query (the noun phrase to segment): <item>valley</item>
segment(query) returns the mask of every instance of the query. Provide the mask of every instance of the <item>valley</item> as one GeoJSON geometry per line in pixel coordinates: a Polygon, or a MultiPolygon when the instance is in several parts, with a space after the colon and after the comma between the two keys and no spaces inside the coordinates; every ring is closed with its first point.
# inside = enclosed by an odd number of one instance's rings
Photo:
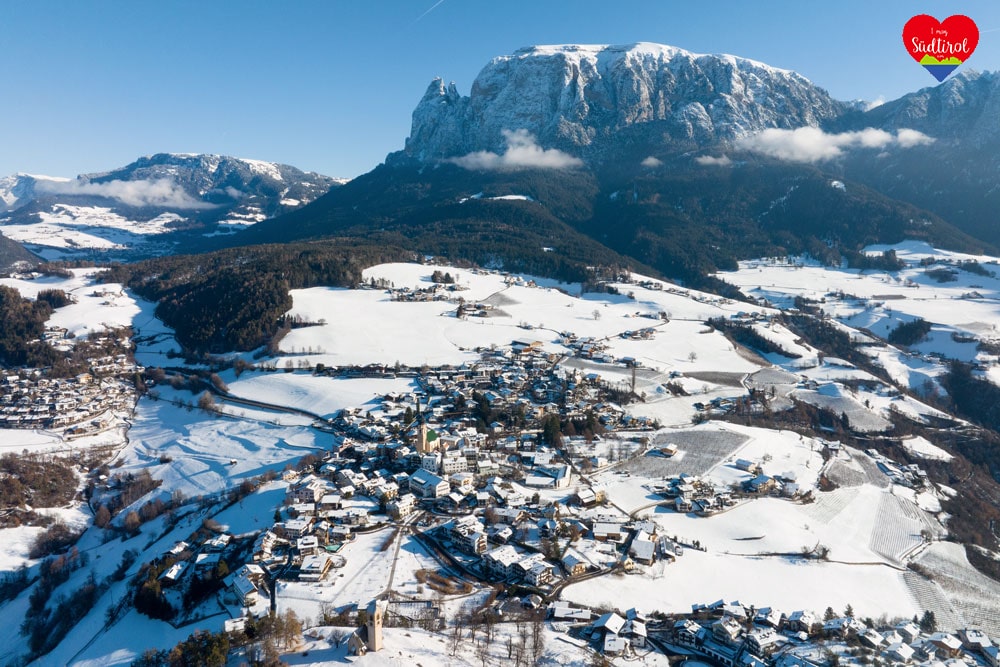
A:
{"type": "MultiPolygon", "coordinates": [[[[361,150],[384,108],[384,71],[406,69],[368,47],[331,66],[303,61],[269,77],[233,60],[176,118],[207,151],[151,153],[113,169],[63,179],[19,173],[0,179],[0,616],[0,664],[17,666],[358,665],[682,665],[693,667],[997,667],[1000,623],[1000,239],[995,230],[998,75],[965,69],[939,84],[884,101],[840,101],[798,72],[747,58],[640,43],[534,45],[492,56],[464,92],[433,78],[410,115],[409,136],[368,172],[344,180],[270,161],[230,157],[238,133],[270,138],[272,155],[282,155],[292,131],[308,132],[318,154],[361,150]],[[333,104],[307,95],[329,84],[347,93],[333,104]],[[244,74],[253,77],[256,98],[228,88],[244,74]],[[270,92],[302,71],[319,80],[270,92]],[[250,129],[240,119],[263,110],[269,126],[250,129]],[[345,109],[365,109],[370,118],[341,119],[345,109]],[[332,132],[360,143],[325,144],[332,132]]],[[[340,48],[343,38],[325,33],[280,52],[229,46],[242,59],[340,48]]],[[[437,2],[408,26],[416,36],[457,3],[437,2]]],[[[206,44],[196,45],[208,64],[227,60],[206,44]]]]}
{"type": "MultiPolygon", "coordinates": [[[[988,584],[951,540],[946,507],[957,490],[923,466],[953,458],[939,434],[967,427],[918,398],[946,369],[958,333],[989,347],[993,315],[939,306],[976,286],[983,309],[997,289],[984,275],[940,283],[923,273],[967,258],[912,244],[891,248],[904,266],[897,271],[867,274],[824,267],[803,258],[747,261],[737,272],[718,274],[760,301],[756,306],[633,274],[588,293],[582,285],[441,264],[394,263],[369,267],[355,289],[293,289],[290,316],[300,323],[281,338],[272,355],[248,352],[187,364],[171,331],[154,316],[152,305],[119,286],[94,283],[94,270],[75,270],[66,278],[28,275],[3,281],[28,296],[53,288],[93,301],[57,308],[46,325],[73,333],[75,344],[129,326],[145,391],[108,431],[80,438],[57,428],[6,428],[4,448],[72,457],[111,446],[109,481],[88,482],[89,500],[36,512],[60,513],[83,533],[75,548],[88,561],[48,595],[70,595],[86,576],[99,583],[91,612],[77,620],[46,660],[128,665],[152,645],[140,644],[150,622],[133,599],[150,563],[192,563],[171,590],[161,583],[176,631],[157,634],[166,650],[197,627],[219,632],[227,618],[264,613],[270,606],[308,627],[379,597],[387,600],[395,623],[407,623],[405,605],[430,604],[435,611],[419,627],[450,626],[473,610],[501,613],[496,591],[533,595],[593,611],[591,619],[625,599],[643,619],[683,616],[718,599],[819,616],[830,606],[885,623],[933,612],[939,629],[955,631],[973,624],[996,633],[988,584]],[[820,303],[878,375],[824,353],[786,328],[781,313],[803,303],[820,303]],[[933,316],[935,325],[919,348],[895,348],[878,339],[904,318],[933,316]],[[274,582],[253,584],[253,597],[197,564],[205,556],[254,581],[249,563],[261,563],[274,582]],[[740,425],[741,415],[809,410],[829,427],[789,419],[795,430],[740,425]],[[770,346],[749,352],[711,322],[753,328],[770,346]],[[123,507],[121,480],[147,479],[152,489],[123,507]],[[122,632],[140,641],[103,654],[101,637],[122,632]],[[305,534],[336,546],[331,556],[309,556],[305,534]],[[927,428],[926,437],[896,434],[900,418],[927,428]],[[506,568],[536,552],[528,581],[506,568]],[[200,580],[216,590],[190,607],[188,592],[200,580]],[[427,571],[462,590],[428,591],[427,571]],[[319,582],[293,568],[319,557],[319,582]],[[881,300],[891,287],[906,293],[883,312],[881,300]],[[110,603],[117,611],[100,625],[88,620],[110,603]],[[91,523],[102,506],[115,509],[103,528],[91,523]],[[423,428],[442,444],[429,448],[423,428]],[[184,541],[180,559],[168,548],[184,541]],[[908,452],[901,461],[880,452],[908,452]]],[[[42,528],[7,528],[6,567],[39,567],[27,550],[42,528]]],[[[984,352],[964,356],[988,379],[997,358],[984,352]]],[[[29,588],[4,604],[5,613],[25,614],[29,588]]],[[[651,622],[648,635],[678,645],[673,629],[651,622]]],[[[582,648],[554,647],[550,636],[545,655],[569,658],[582,648]]],[[[515,617],[536,618],[518,602],[515,617]]],[[[646,657],[654,645],[632,643],[646,657]]]]}

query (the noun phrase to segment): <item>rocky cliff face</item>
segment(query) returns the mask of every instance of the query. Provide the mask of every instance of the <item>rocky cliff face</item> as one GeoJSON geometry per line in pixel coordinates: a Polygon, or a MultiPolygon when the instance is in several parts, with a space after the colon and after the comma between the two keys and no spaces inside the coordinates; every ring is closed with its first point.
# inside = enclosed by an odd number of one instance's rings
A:
{"type": "Polygon", "coordinates": [[[544,148],[555,148],[586,157],[598,156],[611,140],[648,144],[650,150],[691,147],[729,141],[770,127],[789,128],[820,125],[840,115],[847,108],[801,75],[729,55],[699,55],[669,46],[643,43],[626,46],[537,46],[494,59],[479,73],[468,96],[461,96],[455,87],[435,78],[413,113],[412,129],[404,153],[425,163],[482,150],[502,152],[505,146],[504,130],[528,130],[544,148]]]}
{"type": "Polygon", "coordinates": [[[886,128],[911,127],[936,138],[955,140],[975,146],[985,142],[997,142],[1000,137],[1000,73],[968,71],[958,74],[939,85],[926,88],[882,105],[865,114],[866,124],[886,128]]]}

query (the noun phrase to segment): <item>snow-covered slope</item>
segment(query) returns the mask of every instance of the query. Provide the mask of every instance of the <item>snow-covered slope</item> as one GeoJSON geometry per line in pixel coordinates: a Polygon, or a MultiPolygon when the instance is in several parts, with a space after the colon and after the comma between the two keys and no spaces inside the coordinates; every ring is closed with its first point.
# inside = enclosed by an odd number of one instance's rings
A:
{"type": "Polygon", "coordinates": [[[6,177],[0,177],[0,214],[12,211],[30,202],[35,199],[36,183],[64,183],[71,179],[20,173],[6,177]]]}
{"type": "Polygon", "coordinates": [[[183,154],[158,154],[144,157],[113,171],[81,175],[73,180],[20,174],[0,179],[0,232],[47,258],[90,256],[94,255],[118,257],[147,256],[169,252],[176,240],[185,235],[199,236],[233,232],[260,221],[302,207],[340,183],[336,179],[275,163],[213,155],[183,154]]]}
{"type": "Polygon", "coordinates": [[[459,94],[454,84],[446,86],[440,78],[433,80],[413,114],[412,132],[404,153],[425,162],[482,150],[501,151],[506,147],[503,131],[525,130],[536,137],[540,145],[582,154],[599,153],[605,140],[612,140],[625,128],[647,128],[649,138],[665,144],[708,144],[735,139],[770,127],[789,128],[815,126],[842,113],[845,107],[797,73],[729,55],[700,55],[670,46],[642,43],[623,46],[601,45],[532,46],[492,60],[477,77],[467,98],[459,94]]]}

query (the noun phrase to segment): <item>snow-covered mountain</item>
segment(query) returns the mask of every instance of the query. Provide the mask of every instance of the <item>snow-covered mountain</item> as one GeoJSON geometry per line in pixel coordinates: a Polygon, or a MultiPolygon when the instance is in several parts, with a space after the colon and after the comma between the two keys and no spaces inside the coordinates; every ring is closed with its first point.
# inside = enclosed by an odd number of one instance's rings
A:
{"type": "Polygon", "coordinates": [[[67,182],[71,179],[19,173],[5,177],[0,177],[0,213],[7,213],[35,200],[35,186],[37,182],[62,183],[67,182]]]}
{"type": "Polygon", "coordinates": [[[0,179],[0,232],[47,258],[94,256],[122,258],[171,253],[181,240],[220,234],[231,234],[263,220],[294,210],[312,201],[343,181],[280,164],[215,155],[163,153],[140,158],[128,165],[112,171],[81,175],[74,179],[57,178],[20,174],[0,179]]]}
{"type": "Polygon", "coordinates": [[[557,148],[578,155],[598,155],[609,141],[619,142],[640,132],[645,140],[676,148],[730,141],[767,128],[793,128],[819,125],[840,115],[848,108],[799,74],[730,55],[698,55],[675,47],[644,43],[623,46],[593,45],[534,46],[492,60],[477,76],[469,96],[459,95],[456,86],[435,78],[414,112],[411,131],[404,153],[423,162],[464,155],[476,151],[503,151],[509,140],[504,131],[526,130],[545,148],[557,148]]]}
{"type": "Polygon", "coordinates": [[[891,128],[900,127],[910,127],[935,137],[978,143],[1000,141],[1000,125],[997,121],[1000,116],[1000,72],[987,72],[967,71],[957,74],[940,85],[925,88],[874,108],[866,114],[866,121],[875,126],[891,128]]]}

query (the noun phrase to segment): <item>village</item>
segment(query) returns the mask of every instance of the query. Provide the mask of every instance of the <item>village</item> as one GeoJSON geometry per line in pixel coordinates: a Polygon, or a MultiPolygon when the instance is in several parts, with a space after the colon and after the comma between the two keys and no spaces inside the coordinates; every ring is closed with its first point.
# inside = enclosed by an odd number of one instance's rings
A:
{"type": "MultiPolygon", "coordinates": [[[[938,492],[920,464],[895,462],[882,447],[857,451],[835,438],[735,425],[748,390],[760,415],[770,388],[775,408],[793,392],[807,400],[832,386],[845,361],[807,358],[789,371],[749,364],[724,372],[741,357],[717,327],[653,300],[663,294],[722,310],[735,326],[753,327],[806,357],[809,351],[762,311],[649,280],[604,284],[618,312],[588,302],[574,315],[575,298],[522,278],[475,270],[471,288],[446,282],[398,288],[377,279],[334,297],[375,299],[401,308],[434,309],[433,326],[467,327],[473,336],[454,336],[455,363],[392,361],[324,365],[313,343],[290,342],[280,354],[240,368],[156,368],[142,351],[146,385],[155,389],[142,409],[187,425],[163,439],[158,435],[117,469],[91,471],[95,484],[88,502],[108,535],[148,540],[109,616],[146,615],[182,629],[207,621],[237,634],[290,611],[303,620],[304,642],[333,640],[323,628],[338,627],[335,645],[354,656],[391,646],[397,627],[436,633],[471,632],[469,623],[485,622],[512,629],[524,623],[543,623],[551,646],[555,637],[596,660],[651,662],[691,658],[723,667],[896,663],[918,665],[968,658],[968,664],[992,665],[988,641],[962,646],[966,635],[987,637],[941,613],[940,600],[910,596],[901,572],[946,534],[936,520],[938,492]],[[831,548],[854,578],[843,586],[851,592],[876,576],[880,599],[893,599],[902,613],[877,613],[857,599],[859,612],[832,612],[848,601],[826,588],[794,602],[779,588],[713,585],[713,567],[729,568],[729,581],[765,562],[800,577],[823,577],[831,548]],[[249,432],[264,425],[298,448],[245,464],[236,449],[200,439],[249,432]],[[517,307],[533,298],[554,300],[568,311],[549,328],[520,318],[517,307]],[[194,479],[201,465],[225,485],[177,493],[177,482],[194,479]],[[873,517],[868,534],[838,536],[864,506],[873,517]],[[668,332],[677,327],[701,335],[695,346],[673,351],[668,332]],[[719,350],[705,373],[697,351],[719,350]],[[686,605],[723,595],[744,600],[686,605]]],[[[125,415],[134,405],[136,365],[130,354],[92,354],[88,373],[61,380],[28,373],[4,376],[4,407],[40,405],[38,424],[18,427],[60,429],[67,440],[80,428],[98,428],[102,412],[83,418],[64,401],[71,395],[125,415]]],[[[328,325],[307,313],[291,335],[317,335],[328,325]]]]}
{"type": "Polygon", "coordinates": [[[138,396],[133,377],[144,369],[136,365],[130,352],[128,339],[122,340],[117,332],[96,335],[85,341],[73,341],[67,338],[65,328],[48,327],[44,339],[64,352],[82,346],[88,349],[80,353],[88,370],[69,377],[56,377],[42,369],[22,369],[16,374],[9,371],[0,379],[0,428],[31,429],[48,429],[60,434],[65,439],[99,433],[120,424],[122,416],[131,414],[138,396]]]}
{"type": "MultiPolygon", "coordinates": [[[[560,591],[575,581],[638,574],[657,563],[671,564],[690,550],[705,550],[700,541],[666,533],[654,520],[611,504],[598,474],[629,475],[623,464],[646,458],[683,461],[685,453],[676,443],[652,440],[657,424],[629,416],[617,401],[630,400],[630,388],[559,364],[562,357],[542,351],[536,341],[516,338],[509,346],[479,350],[481,363],[454,368],[368,367],[361,377],[412,376],[416,392],[387,394],[365,408],[347,408],[318,427],[334,436],[331,451],[281,475],[283,501],[274,510],[274,522],[248,542],[246,536],[213,535],[199,544],[179,543],[166,553],[157,570],[166,597],[179,601],[194,578],[212,576],[224,562],[221,595],[234,618],[226,628],[240,629],[245,620],[286,606],[283,595],[337,586],[341,572],[365,566],[351,560],[370,557],[375,539],[378,553],[397,549],[404,540],[416,541],[437,567],[420,575],[439,598],[492,590],[477,612],[499,620],[545,615],[552,626],[607,659],[657,652],[699,658],[723,667],[818,666],[858,656],[917,665],[969,655],[996,666],[996,647],[972,628],[956,635],[930,630],[934,618],[924,619],[925,632],[908,619],[890,627],[841,615],[745,607],[738,602],[694,605],[690,614],[645,616],[639,612],[593,608],[560,600],[560,591]],[[360,539],[370,546],[356,556],[352,545],[360,539]],[[573,424],[574,435],[560,433],[559,424],[573,424]]],[[[666,476],[647,488],[656,508],[706,520],[763,497],[805,504],[814,500],[793,473],[766,475],[761,460],[732,458],[730,483],[685,472],[666,476]]],[[[381,645],[381,623],[372,626],[375,604],[386,625],[415,623],[440,632],[454,622],[438,600],[401,595],[388,584],[381,595],[334,609],[342,621],[367,608],[361,629],[342,638],[347,649],[358,656],[381,645]]],[[[872,460],[890,481],[920,490],[927,480],[919,466],[901,466],[871,450],[872,460]]],[[[575,355],[591,358],[605,349],[598,341],[571,341],[575,355]]],[[[842,454],[838,441],[820,441],[829,460],[842,454]]],[[[338,368],[319,372],[336,378],[338,368]]]]}

